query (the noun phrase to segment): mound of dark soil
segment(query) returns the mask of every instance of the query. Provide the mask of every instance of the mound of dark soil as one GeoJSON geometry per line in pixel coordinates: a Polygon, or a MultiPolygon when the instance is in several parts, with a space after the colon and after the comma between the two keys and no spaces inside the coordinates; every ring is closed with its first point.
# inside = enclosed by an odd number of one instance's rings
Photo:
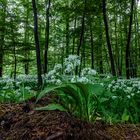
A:
{"type": "Polygon", "coordinates": [[[0,140],[140,140],[140,126],[132,125],[109,125],[99,122],[94,123],[96,124],[91,124],[74,118],[68,115],[68,114],[64,112],[54,111],[34,111],[30,105],[26,105],[20,104],[21,105],[10,104],[6,104],[2,105],[1,103],[0,108],[0,140]]]}

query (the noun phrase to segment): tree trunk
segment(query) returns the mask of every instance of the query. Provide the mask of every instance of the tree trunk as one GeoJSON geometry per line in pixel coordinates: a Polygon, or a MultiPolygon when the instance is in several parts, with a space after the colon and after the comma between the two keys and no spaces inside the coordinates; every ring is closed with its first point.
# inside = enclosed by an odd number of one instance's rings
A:
{"type": "Polygon", "coordinates": [[[2,29],[0,29],[1,30],[3,31],[3,35],[1,37],[0,52],[0,77],[2,77],[3,73],[3,52],[4,38],[4,28],[2,29]]]}
{"type": "Polygon", "coordinates": [[[2,19],[3,25],[0,26],[1,37],[0,38],[0,77],[2,77],[3,73],[3,59],[4,53],[3,48],[4,44],[5,32],[5,26],[6,12],[7,1],[5,0],[3,3],[3,15],[1,21],[2,19]]]}
{"type": "Polygon", "coordinates": [[[84,8],[82,20],[81,22],[82,24],[81,30],[80,39],[77,51],[77,53],[78,57],[80,53],[80,49],[82,45],[84,36],[85,24],[85,18],[86,6],[86,2],[88,1],[85,0],[85,4],[84,2],[85,6],[84,4],[85,7],[84,8]]]}
{"type": "Polygon", "coordinates": [[[45,38],[45,46],[44,59],[44,73],[47,73],[48,71],[48,54],[49,40],[49,25],[50,23],[49,18],[49,14],[50,8],[51,0],[48,0],[48,2],[46,10],[46,26],[45,35],[46,33],[45,38]]]}
{"type": "Polygon", "coordinates": [[[110,40],[109,32],[107,19],[106,12],[106,0],[102,0],[103,12],[103,18],[105,27],[106,39],[108,48],[109,58],[110,58],[111,70],[113,76],[116,76],[115,66],[114,61],[112,50],[110,40]]]}
{"type": "MultiPolygon", "coordinates": [[[[73,36],[73,45],[72,50],[72,54],[74,54],[75,48],[75,33],[73,36]]],[[[74,24],[74,31],[76,29],[77,19],[75,17],[74,24]]]]}
{"type": "Polygon", "coordinates": [[[125,59],[126,65],[126,78],[129,79],[130,77],[130,48],[131,34],[132,27],[133,17],[133,13],[134,1],[136,0],[132,0],[131,3],[131,10],[130,17],[129,28],[127,40],[126,49],[126,55],[125,59]]]}
{"type": "MultiPolygon", "coordinates": [[[[85,0],[84,3],[84,7],[82,19],[81,24],[82,25],[81,30],[80,38],[79,43],[77,50],[77,54],[79,57],[80,53],[80,50],[83,43],[84,34],[85,26],[85,18],[86,10],[86,6],[87,0],[85,0]]],[[[76,67],[76,76],[78,73],[78,67],[76,67]]]]}
{"type": "Polygon", "coordinates": [[[102,29],[102,25],[100,21],[100,27],[99,31],[100,29],[99,38],[99,48],[98,46],[99,50],[99,72],[103,74],[103,56],[102,55],[103,51],[102,46],[103,48],[103,39],[102,35],[103,33],[102,29]]]}
{"type": "Polygon", "coordinates": [[[16,80],[16,76],[17,66],[17,62],[16,51],[16,47],[14,42],[14,80],[16,80]]]}
{"type": "Polygon", "coordinates": [[[91,20],[90,22],[90,33],[91,47],[91,68],[94,69],[94,51],[93,46],[94,48],[93,43],[93,38],[92,27],[91,20]]]}
{"type": "Polygon", "coordinates": [[[32,4],[34,17],[34,36],[36,49],[36,53],[37,67],[38,81],[38,86],[40,87],[42,84],[41,69],[41,64],[40,49],[39,41],[38,32],[38,21],[37,14],[36,1],[34,0],[32,0],[32,4]]]}
{"type": "MultiPolygon", "coordinates": [[[[29,32],[28,28],[29,22],[29,6],[27,6],[26,13],[26,18],[25,25],[25,29],[24,42],[25,46],[27,46],[27,44],[29,41],[29,32]]],[[[25,52],[24,56],[26,61],[24,63],[24,72],[27,76],[29,73],[29,63],[28,58],[29,60],[30,53],[29,49],[25,49],[25,50],[24,54],[25,52]]]]}
{"type": "Polygon", "coordinates": [[[66,16],[66,58],[69,54],[69,12],[66,16]]]}

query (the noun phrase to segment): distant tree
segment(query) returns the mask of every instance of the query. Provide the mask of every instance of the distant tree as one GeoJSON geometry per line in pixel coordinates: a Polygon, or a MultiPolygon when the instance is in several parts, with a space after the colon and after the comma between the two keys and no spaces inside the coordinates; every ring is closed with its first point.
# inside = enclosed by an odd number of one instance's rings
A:
{"type": "Polygon", "coordinates": [[[116,76],[115,66],[114,61],[114,59],[112,51],[112,47],[111,46],[109,33],[108,24],[106,13],[106,0],[102,0],[102,4],[103,8],[102,6],[103,10],[103,17],[105,28],[106,37],[108,49],[109,57],[110,57],[111,71],[113,76],[116,76]]]}
{"type": "Polygon", "coordinates": [[[36,1],[34,0],[32,0],[32,5],[34,17],[34,36],[36,49],[36,53],[37,67],[38,81],[38,86],[41,86],[42,84],[42,80],[41,73],[42,75],[41,70],[42,72],[41,68],[41,64],[40,49],[39,41],[38,32],[38,21],[37,14],[36,1]]]}
{"type": "Polygon", "coordinates": [[[126,65],[126,78],[129,79],[130,77],[130,71],[131,63],[130,50],[130,46],[131,36],[132,32],[131,34],[132,29],[133,17],[133,12],[135,0],[132,0],[131,3],[131,5],[130,18],[129,25],[128,34],[126,48],[126,55],[125,59],[126,65]]]}
{"type": "Polygon", "coordinates": [[[45,36],[45,44],[44,59],[44,73],[47,73],[48,69],[48,54],[49,40],[49,34],[50,22],[49,18],[50,16],[49,12],[50,14],[50,10],[51,0],[48,0],[48,4],[46,1],[46,21],[45,36]]]}
{"type": "Polygon", "coordinates": [[[5,0],[2,0],[1,3],[2,8],[0,9],[2,10],[1,13],[2,18],[1,16],[0,27],[0,77],[2,77],[3,73],[3,62],[4,52],[3,48],[5,43],[4,39],[5,37],[5,30],[6,26],[5,28],[6,16],[6,12],[7,0],[3,1],[5,0]]]}
{"type": "MultiPolygon", "coordinates": [[[[85,27],[85,22],[86,10],[87,4],[87,0],[84,0],[84,6],[83,13],[81,21],[81,30],[79,42],[77,49],[77,55],[80,56],[80,50],[83,44],[84,37],[85,27]]],[[[76,67],[76,74],[78,74],[78,67],[76,67]]],[[[81,62],[81,64],[82,64],[82,63],[81,62]]]]}

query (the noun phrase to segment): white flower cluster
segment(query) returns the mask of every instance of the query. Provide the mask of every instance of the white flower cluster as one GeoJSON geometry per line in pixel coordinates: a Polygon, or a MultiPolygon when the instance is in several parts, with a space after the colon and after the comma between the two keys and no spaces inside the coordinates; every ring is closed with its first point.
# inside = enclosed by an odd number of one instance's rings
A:
{"type": "Polygon", "coordinates": [[[89,68],[84,68],[83,70],[82,68],[81,75],[84,76],[88,75],[91,76],[96,76],[97,74],[96,70],[89,68]]]}
{"type": "Polygon", "coordinates": [[[77,65],[78,67],[80,64],[80,60],[79,56],[75,55],[69,55],[68,58],[65,58],[64,63],[65,68],[64,72],[67,74],[72,73],[70,74],[74,74],[74,71],[77,65]]]}
{"type": "Polygon", "coordinates": [[[97,75],[97,74],[96,70],[89,68],[84,68],[81,73],[82,73],[80,77],[75,75],[75,70],[77,65],[78,67],[80,64],[80,60],[79,56],[75,55],[69,55],[66,59],[65,57],[64,66],[64,70],[63,68],[64,74],[62,74],[62,65],[60,64],[56,64],[53,69],[54,70],[49,71],[43,79],[44,79],[44,82],[54,84],[61,84],[63,82],[70,82],[75,83],[73,82],[89,83],[93,83],[95,79],[92,77],[96,77],[97,75]]]}
{"type": "Polygon", "coordinates": [[[25,75],[18,75],[16,79],[17,81],[24,82],[37,82],[37,75],[29,75],[23,74],[25,75]]]}
{"type": "Polygon", "coordinates": [[[119,97],[120,95],[120,93],[125,96],[129,99],[135,95],[138,94],[140,94],[140,80],[138,79],[132,79],[128,80],[124,79],[119,79],[115,81],[112,81],[108,86],[108,88],[111,92],[116,94],[116,96],[112,96],[113,99],[116,99],[118,94],[119,97]]]}
{"type": "Polygon", "coordinates": [[[85,77],[73,76],[70,81],[72,83],[78,82],[83,83],[90,83],[89,79],[85,77]]]}
{"type": "Polygon", "coordinates": [[[61,84],[62,82],[60,79],[61,74],[62,76],[61,70],[62,72],[62,65],[61,64],[57,64],[53,67],[55,68],[47,73],[49,74],[46,74],[45,78],[44,76],[44,81],[48,83],[57,84],[61,84]]]}

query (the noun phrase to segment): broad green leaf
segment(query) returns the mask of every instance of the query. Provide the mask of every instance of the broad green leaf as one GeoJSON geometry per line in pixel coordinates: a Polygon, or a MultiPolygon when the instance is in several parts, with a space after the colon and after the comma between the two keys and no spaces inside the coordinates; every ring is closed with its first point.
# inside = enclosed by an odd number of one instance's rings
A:
{"type": "Polygon", "coordinates": [[[44,110],[56,110],[63,111],[67,111],[62,105],[58,104],[49,104],[49,105],[42,107],[35,108],[35,110],[41,110],[39,111],[44,110]]]}

